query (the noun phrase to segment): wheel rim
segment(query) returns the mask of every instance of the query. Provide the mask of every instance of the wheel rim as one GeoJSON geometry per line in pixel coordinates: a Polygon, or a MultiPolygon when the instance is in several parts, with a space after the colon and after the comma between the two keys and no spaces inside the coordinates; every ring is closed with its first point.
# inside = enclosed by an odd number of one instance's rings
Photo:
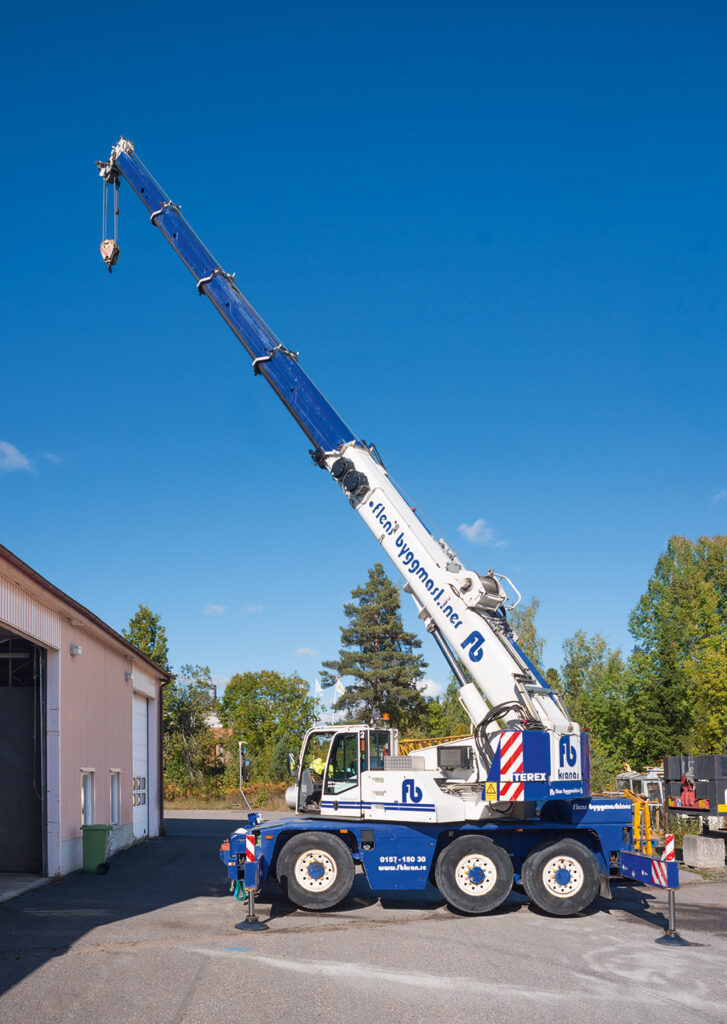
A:
{"type": "Polygon", "coordinates": [[[328,852],[318,849],[311,849],[302,854],[296,862],[294,872],[296,880],[303,889],[310,892],[321,892],[327,890],[335,882],[337,875],[337,869],[335,861],[328,852]]]}
{"type": "Polygon", "coordinates": [[[466,856],[460,860],[455,869],[455,882],[460,890],[472,896],[483,896],[491,891],[497,880],[497,869],[495,863],[486,855],[474,853],[466,856]]]}
{"type": "Polygon", "coordinates": [[[543,884],[547,892],[556,897],[563,899],[571,897],[580,891],[583,886],[585,879],[584,871],[579,861],[574,858],[566,856],[557,856],[548,861],[545,865],[542,874],[543,884]]]}

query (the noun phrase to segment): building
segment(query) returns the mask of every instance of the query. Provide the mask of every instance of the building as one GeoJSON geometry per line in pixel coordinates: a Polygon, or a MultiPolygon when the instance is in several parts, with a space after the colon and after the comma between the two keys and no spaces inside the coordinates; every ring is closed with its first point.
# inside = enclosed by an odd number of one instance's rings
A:
{"type": "Polygon", "coordinates": [[[82,868],[82,824],[111,824],[110,853],[116,852],[145,837],[159,835],[162,819],[161,728],[161,688],[170,676],[94,614],[58,589],[0,544],[0,871],[57,876],[82,868]]]}

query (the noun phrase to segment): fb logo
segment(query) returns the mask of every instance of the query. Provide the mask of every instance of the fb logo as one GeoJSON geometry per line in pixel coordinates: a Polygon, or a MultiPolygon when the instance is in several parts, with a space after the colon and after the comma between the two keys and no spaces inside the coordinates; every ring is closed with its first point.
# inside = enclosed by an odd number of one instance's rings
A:
{"type": "Polygon", "coordinates": [[[575,766],[577,759],[577,752],[575,748],[571,743],[571,738],[568,736],[561,736],[559,747],[560,757],[560,768],[564,768],[566,765],[571,768],[575,766]]]}
{"type": "Polygon", "coordinates": [[[472,662],[478,662],[482,659],[483,653],[482,649],[485,641],[481,633],[477,631],[473,631],[469,635],[461,644],[461,648],[466,650],[471,644],[471,650],[468,651],[468,656],[472,662]]]}
{"type": "Polygon", "coordinates": [[[415,783],[414,779],[404,779],[402,786],[402,803],[406,804],[408,802],[417,804],[422,801],[423,794],[422,790],[415,783]]]}

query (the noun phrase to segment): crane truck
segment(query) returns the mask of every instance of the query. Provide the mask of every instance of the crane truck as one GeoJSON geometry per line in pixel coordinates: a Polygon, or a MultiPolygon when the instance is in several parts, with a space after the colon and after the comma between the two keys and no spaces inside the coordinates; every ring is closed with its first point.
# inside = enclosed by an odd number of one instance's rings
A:
{"type": "MultiPolygon", "coordinates": [[[[499,907],[517,881],[540,909],[563,917],[587,908],[599,892],[609,895],[609,877],[623,869],[623,851],[632,850],[632,805],[627,801],[591,797],[589,737],[571,717],[565,705],[520,646],[506,614],[520,598],[508,577],[490,570],[482,574],[469,568],[446,541],[433,535],[390,476],[375,446],[355,435],[301,367],[297,354],[284,346],[243,295],[231,274],[220,266],[140,160],[129,140],[121,138],[106,161],[97,162],[105,193],[113,188],[116,219],[120,182],[126,181],[147,209],[151,220],[193,275],[198,293],[207,297],[251,356],[253,374],[266,380],[307,437],[314,466],[326,472],[342,497],[370,530],[401,576],[426,630],[431,634],[459,685],[459,699],[472,723],[472,736],[399,756],[397,731],[384,722],[315,727],[306,734],[297,763],[297,778],[286,797],[293,815],[270,822],[255,813],[219,849],[232,884],[244,884],[254,895],[269,877],[276,878],[294,904],[309,910],[333,908],[349,895],[356,868],[362,869],[373,892],[420,892],[433,883],[452,907],[473,915],[499,907]]],[[[102,241],[101,252],[110,272],[120,253],[115,235],[102,241]]]]}

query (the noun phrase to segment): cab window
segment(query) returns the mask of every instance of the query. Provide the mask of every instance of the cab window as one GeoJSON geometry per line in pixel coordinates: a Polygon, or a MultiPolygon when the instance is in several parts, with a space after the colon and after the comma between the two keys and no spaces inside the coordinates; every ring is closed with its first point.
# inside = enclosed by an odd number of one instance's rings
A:
{"type": "Polygon", "coordinates": [[[389,731],[371,731],[369,735],[369,768],[372,770],[382,770],[384,767],[384,757],[389,756],[392,750],[389,749],[390,741],[389,731]]]}
{"type": "Polygon", "coordinates": [[[328,770],[325,785],[325,792],[329,794],[339,794],[358,785],[357,757],[358,733],[339,733],[336,737],[331,748],[328,770]]]}
{"type": "Polygon", "coordinates": [[[329,748],[333,734],[329,732],[311,733],[308,739],[303,757],[302,767],[309,770],[314,784],[320,786],[325,769],[329,748]]]}

